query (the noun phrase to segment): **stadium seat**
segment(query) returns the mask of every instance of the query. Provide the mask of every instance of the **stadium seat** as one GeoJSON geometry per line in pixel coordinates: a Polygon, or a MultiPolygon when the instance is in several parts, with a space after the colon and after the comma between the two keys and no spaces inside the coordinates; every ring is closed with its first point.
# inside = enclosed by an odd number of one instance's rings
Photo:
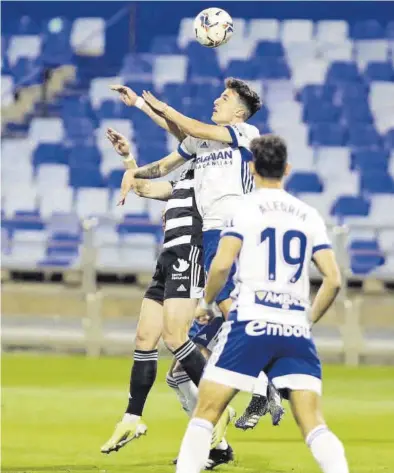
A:
{"type": "Polygon", "coordinates": [[[316,40],[320,42],[333,43],[343,42],[348,37],[349,27],[348,22],[341,20],[322,20],[317,22],[316,29],[316,40]]]}
{"type": "Polygon", "coordinates": [[[20,163],[24,167],[30,167],[31,153],[34,146],[28,139],[24,138],[13,138],[11,139],[3,138],[1,142],[1,163],[2,169],[12,167],[20,163]]]}
{"type": "Polygon", "coordinates": [[[98,225],[95,229],[94,234],[93,232],[94,243],[96,247],[111,246],[115,246],[115,247],[119,245],[119,235],[117,231],[116,232],[116,228],[113,224],[111,225],[98,225]]]}
{"type": "Polygon", "coordinates": [[[394,21],[390,21],[387,25],[386,32],[387,38],[391,40],[393,40],[394,38],[394,21]]]}
{"type": "Polygon", "coordinates": [[[362,197],[348,195],[348,196],[345,195],[338,198],[333,204],[331,211],[331,215],[337,216],[342,218],[352,216],[368,216],[370,209],[370,202],[366,199],[362,197]]]}
{"type": "Polygon", "coordinates": [[[119,75],[122,77],[123,81],[133,80],[134,81],[148,82],[152,82],[153,74],[152,57],[147,55],[141,54],[129,54],[124,57],[123,61],[123,65],[120,71],[119,75]]]}
{"type": "Polygon", "coordinates": [[[105,34],[106,24],[104,18],[78,18],[73,22],[70,39],[70,43],[74,53],[80,56],[102,56],[105,52],[105,34]]]}
{"type": "Polygon", "coordinates": [[[350,243],[349,249],[351,260],[351,269],[354,274],[359,274],[364,275],[369,273],[376,269],[380,266],[384,264],[384,258],[376,240],[369,241],[355,240],[350,243]]]}
{"type": "Polygon", "coordinates": [[[335,106],[330,103],[325,103],[321,101],[309,101],[306,105],[304,109],[303,116],[303,120],[307,123],[335,122],[337,122],[339,118],[339,109],[335,106]]]}
{"type": "Polygon", "coordinates": [[[381,139],[379,135],[375,129],[373,125],[353,124],[349,129],[348,145],[355,148],[360,147],[377,147],[381,144],[381,139]]]}
{"type": "MultiPolygon", "coordinates": [[[[277,80],[273,81],[270,81],[266,83],[265,91],[262,95],[264,96],[264,102],[267,106],[269,108],[274,107],[276,104],[284,102],[293,102],[295,94],[293,86],[291,80],[277,80]]],[[[268,109],[267,110],[267,116],[268,114],[268,109]]]]}
{"type": "Polygon", "coordinates": [[[332,224],[336,223],[334,218],[330,215],[330,211],[332,206],[332,199],[331,195],[328,195],[324,192],[319,194],[315,193],[301,193],[296,196],[307,204],[311,206],[317,210],[320,214],[324,220],[326,224],[332,224]]]}
{"type": "Polygon", "coordinates": [[[11,29],[13,34],[20,35],[37,35],[41,33],[41,29],[39,24],[32,18],[28,15],[23,15],[12,25],[11,29]]]}
{"type": "Polygon", "coordinates": [[[122,207],[117,206],[119,199],[119,190],[115,189],[110,199],[109,212],[113,215],[121,217],[127,212],[135,216],[141,216],[146,215],[147,212],[148,200],[138,196],[131,192],[128,195],[124,206],[122,207]]]}
{"type": "Polygon", "coordinates": [[[285,44],[286,59],[290,67],[292,68],[299,64],[304,64],[307,62],[314,61],[317,57],[317,42],[310,40],[312,41],[300,42],[302,41],[289,42],[285,44]]]}
{"type": "Polygon", "coordinates": [[[379,242],[379,246],[383,252],[387,253],[391,253],[394,257],[394,231],[392,230],[383,230],[379,232],[378,240],[379,242]]]}
{"type": "Polygon", "coordinates": [[[41,40],[40,36],[30,35],[18,35],[10,38],[7,54],[9,63],[12,68],[20,58],[23,58],[33,60],[37,59],[40,54],[41,40]]]}
{"type": "Polygon", "coordinates": [[[64,188],[68,183],[68,176],[69,170],[68,166],[61,164],[42,164],[39,168],[37,174],[35,182],[38,190],[45,188],[58,188],[56,189],[64,188]]]}
{"type": "Polygon", "coordinates": [[[368,100],[368,86],[364,83],[350,83],[342,82],[344,83],[337,84],[336,97],[340,103],[344,104],[348,104],[351,106],[362,101],[364,102],[368,100]]]}
{"type": "Polygon", "coordinates": [[[394,194],[394,181],[389,174],[377,171],[378,172],[370,172],[364,173],[361,177],[361,191],[371,194],[394,194]]]}
{"type": "Polygon", "coordinates": [[[158,35],[153,38],[150,50],[151,53],[157,55],[164,55],[168,54],[172,55],[177,54],[181,54],[182,52],[178,45],[178,39],[176,36],[164,35],[158,35]]]}
{"type": "Polygon", "coordinates": [[[162,213],[165,207],[165,203],[160,201],[153,200],[149,200],[148,203],[148,213],[151,221],[155,223],[160,223],[162,218],[162,213]]]}
{"type": "Polygon", "coordinates": [[[70,168],[69,181],[69,185],[74,188],[85,187],[104,187],[105,183],[103,178],[98,168],[86,167],[79,167],[77,168],[70,168]]]}
{"type": "Polygon", "coordinates": [[[71,25],[68,19],[64,17],[59,17],[57,18],[53,18],[46,23],[43,34],[43,39],[41,53],[41,60],[47,65],[51,67],[61,66],[67,64],[72,64],[73,60],[73,52],[70,43],[70,31],[71,25]]]}
{"type": "Polygon", "coordinates": [[[98,77],[91,80],[89,92],[89,96],[91,104],[94,108],[98,108],[104,100],[111,100],[120,102],[119,98],[117,93],[111,90],[109,86],[114,84],[118,84],[122,83],[122,79],[119,77],[108,77],[102,78],[98,77]]]}
{"type": "Polygon", "coordinates": [[[394,83],[390,82],[380,81],[371,82],[369,98],[372,111],[374,112],[394,106],[394,83]]]}
{"type": "Polygon", "coordinates": [[[388,160],[388,153],[380,150],[362,149],[353,151],[352,156],[352,169],[358,169],[362,171],[364,170],[367,172],[373,171],[375,169],[385,172],[387,170],[388,160]]]}
{"type": "Polygon", "coordinates": [[[364,72],[364,76],[370,81],[385,81],[394,82],[394,69],[392,65],[388,62],[369,62],[364,72]]]}
{"type": "MultiPolygon", "coordinates": [[[[33,211],[37,210],[37,194],[36,189],[30,186],[19,184],[18,186],[14,186],[8,189],[7,193],[5,197],[5,204],[4,209],[6,216],[11,217],[17,210],[29,211],[33,211]]],[[[16,181],[12,181],[15,183],[16,181]]]]}
{"type": "Polygon", "coordinates": [[[321,59],[317,59],[314,61],[312,61],[305,64],[298,64],[297,66],[293,65],[292,72],[293,72],[292,77],[293,82],[296,89],[301,89],[305,86],[314,84],[317,85],[321,85],[325,83],[326,75],[328,67],[328,62],[321,59]]]}
{"type": "Polygon", "coordinates": [[[14,79],[15,89],[39,84],[43,81],[42,72],[42,66],[37,60],[21,57],[16,62],[11,68],[11,73],[14,79]]]}
{"type": "Polygon", "coordinates": [[[370,124],[374,121],[370,110],[367,101],[359,100],[361,101],[353,101],[345,103],[342,112],[342,117],[344,122],[348,125],[355,123],[366,124],[370,124]]]}
{"type": "Polygon", "coordinates": [[[315,85],[309,84],[304,87],[298,92],[297,96],[299,100],[306,104],[311,101],[315,101],[321,100],[327,102],[332,102],[336,91],[336,89],[334,86],[320,85],[315,85]]]}
{"type": "Polygon", "coordinates": [[[280,29],[280,22],[276,19],[251,19],[249,23],[249,28],[247,37],[252,40],[256,42],[261,40],[272,41],[276,41],[279,39],[280,29]]]}
{"type": "Polygon", "coordinates": [[[162,90],[163,86],[167,83],[185,83],[187,76],[188,61],[186,56],[180,55],[165,55],[163,56],[156,56],[153,65],[153,83],[158,90],[162,90]]]}
{"type": "Polygon", "coordinates": [[[49,186],[47,187],[43,187],[38,190],[39,194],[39,206],[40,214],[45,220],[51,216],[56,213],[71,214],[73,207],[73,190],[69,187],[61,187],[49,186]]]}
{"type": "Polygon", "coordinates": [[[118,164],[118,168],[116,169],[111,170],[111,171],[108,175],[106,180],[107,184],[110,189],[120,189],[121,183],[125,170],[120,168],[119,163],[118,164]]]}
{"type": "Polygon", "coordinates": [[[292,172],[296,172],[301,171],[305,172],[309,171],[314,168],[314,151],[312,148],[308,147],[301,148],[300,146],[294,149],[293,145],[288,147],[289,159],[292,168],[292,172]]]}
{"type": "Polygon", "coordinates": [[[285,44],[290,42],[294,42],[298,41],[303,42],[312,40],[313,34],[313,22],[310,20],[284,20],[282,23],[281,36],[282,42],[285,44]]]}
{"type": "Polygon", "coordinates": [[[345,145],[346,143],[347,132],[343,125],[332,123],[325,123],[323,124],[319,124],[311,125],[309,135],[309,144],[313,146],[331,146],[340,147],[345,145]]]}
{"type": "Polygon", "coordinates": [[[58,164],[68,164],[68,153],[66,149],[62,144],[58,143],[44,143],[42,144],[38,144],[33,153],[33,160],[32,162],[34,167],[40,166],[42,164],[51,164],[49,163],[58,164]]]}
{"type": "Polygon", "coordinates": [[[336,61],[349,62],[353,60],[353,43],[349,40],[344,40],[340,42],[319,42],[317,48],[319,53],[321,57],[325,60],[330,63],[336,61]]]}
{"type": "Polygon", "coordinates": [[[281,42],[275,41],[265,41],[259,41],[256,45],[254,53],[255,56],[260,58],[273,57],[284,57],[284,50],[281,42]]]}
{"type": "Polygon", "coordinates": [[[297,195],[299,193],[321,193],[323,190],[323,184],[317,175],[317,174],[310,172],[311,173],[303,172],[305,173],[298,172],[294,172],[286,182],[286,190],[289,192],[297,195]]]}
{"type": "Polygon", "coordinates": [[[337,175],[341,175],[346,174],[349,172],[351,162],[350,157],[350,150],[345,147],[320,147],[317,151],[316,167],[320,175],[324,176],[328,178],[333,178],[335,179],[337,175]]]}
{"type": "Polygon", "coordinates": [[[225,74],[226,77],[238,77],[244,80],[254,80],[261,77],[259,67],[261,63],[256,60],[231,60],[226,69],[225,74]]]}
{"type": "Polygon", "coordinates": [[[156,243],[153,235],[145,234],[140,235],[138,234],[125,234],[121,239],[121,243],[119,249],[121,258],[125,261],[129,261],[129,272],[133,271],[136,272],[151,272],[154,268],[156,256],[156,243]]]}
{"type": "Polygon", "coordinates": [[[28,187],[32,185],[32,177],[33,175],[32,168],[28,163],[28,165],[21,163],[16,163],[12,167],[10,166],[4,167],[4,165],[2,166],[1,181],[1,189],[2,195],[6,195],[8,191],[15,188],[16,182],[22,188],[28,187]]]}
{"type": "Polygon", "coordinates": [[[76,212],[81,219],[86,218],[94,216],[106,215],[108,211],[109,198],[107,189],[80,189],[78,191],[76,203],[76,212]]]}
{"type": "Polygon", "coordinates": [[[96,115],[99,120],[112,119],[120,119],[125,117],[125,113],[124,106],[119,100],[116,100],[112,99],[103,100],[99,106],[96,110],[96,115]]]}
{"type": "Polygon", "coordinates": [[[353,24],[350,29],[350,37],[356,40],[380,39],[385,37],[384,30],[381,24],[376,20],[366,20],[364,21],[360,21],[353,24]]]}
{"type": "Polygon", "coordinates": [[[183,49],[191,42],[196,40],[195,39],[194,18],[183,18],[180,23],[180,27],[179,28],[177,41],[180,48],[183,49]]]}
{"type": "MultiPolygon", "coordinates": [[[[188,77],[194,82],[214,82],[222,77],[222,72],[219,66],[217,57],[214,51],[208,48],[202,48],[200,44],[192,41],[187,47],[185,51],[187,53],[188,61],[188,77]]],[[[177,84],[179,88],[179,80],[177,84]]]]}
{"type": "Polygon", "coordinates": [[[386,134],[385,133],[384,142],[385,148],[389,150],[394,150],[394,128],[393,128],[389,130],[388,130],[386,134]]]}
{"type": "Polygon", "coordinates": [[[370,212],[369,219],[371,223],[378,226],[385,225],[389,225],[393,223],[393,216],[391,211],[393,204],[393,194],[382,194],[380,195],[373,195],[371,199],[371,208],[370,212]]]}
{"type": "Polygon", "coordinates": [[[355,56],[356,60],[360,67],[364,67],[368,63],[372,61],[384,62],[388,60],[389,53],[388,42],[385,40],[366,40],[362,41],[355,42],[355,56]]]}
{"type": "Polygon", "coordinates": [[[344,82],[359,82],[361,81],[357,66],[355,63],[351,63],[342,61],[335,61],[329,66],[326,79],[327,83],[335,85],[344,82]]]}
{"type": "Polygon", "coordinates": [[[52,235],[59,234],[66,234],[75,236],[79,236],[81,232],[81,227],[80,222],[78,217],[75,213],[67,212],[56,211],[49,217],[47,222],[46,227],[48,234],[52,235]]]}
{"type": "Polygon", "coordinates": [[[64,129],[62,120],[59,118],[33,118],[29,130],[28,136],[32,143],[61,143],[64,139],[64,129]]]}
{"type": "Polygon", "coordinates": [[[71,148],[69,156],[69,163],[71,168],[96,168],[100,165],[101,159],[101,155],[97,147],[93,146],[76,146],[71,148]]]}
{"type": "Polygon", "coordinates": [[[3,260],[4,267],[7,267],[11,269],[26,269],[35,268],[40,260],[44,258],[46,249],[44,243],[34,243],[30,241],[17,241],[13,240],[11,247],[11,251],[4,262],[4,255],[3,260]]]}

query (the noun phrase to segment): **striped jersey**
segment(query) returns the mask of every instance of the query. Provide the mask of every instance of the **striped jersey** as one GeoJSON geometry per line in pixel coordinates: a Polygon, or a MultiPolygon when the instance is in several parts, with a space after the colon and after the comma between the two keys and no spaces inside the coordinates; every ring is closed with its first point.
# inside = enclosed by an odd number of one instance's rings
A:
{"type": "Polygon", "coordinates": [[[194,190],[194,165],[182,173],[179,180],[171,183],[173,187],[173,191],[166,204],[164,217],[165,225],[164,243],[163,246],[164,249],[186,244],[198,247],[202,247],[202,218],[197,208],[194,190]]]}
{"type": "Polygon", "coordinates": [[[250,141],[259,136],[259,130],[254,126],[244,123],[227,126],[232,139],[231,144],[210,140],[199,139],[188,136],[178,147],[178,152],[184,159],[193,161],[195,168],[195,192],[198,209],[203,219],[203,230],[223,229],[226,225],[243,195],[250,192],[254,186],[253,178],[249,169],[249,163],[253,157],[250,148],[250,141]]]}

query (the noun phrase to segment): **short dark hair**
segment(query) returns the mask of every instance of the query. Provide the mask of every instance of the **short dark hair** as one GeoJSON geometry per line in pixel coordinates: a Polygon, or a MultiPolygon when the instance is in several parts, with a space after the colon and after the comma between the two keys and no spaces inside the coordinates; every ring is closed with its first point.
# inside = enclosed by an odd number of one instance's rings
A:
{"type": "Polygon", "coordinates": [[[261,101],[259,95],[248,86],[247,83],[239,79],[234,78],[230,77],[225,80],[225,86],[230,89],[235,90],[246,107],[249,113],[248,118],[255,114],[262,106],[261,101]]]}
{"type": "Polygon", "coordinates": [[[281,137],[274,135],[264,135],[251,140],[251,149],[253,156],[253,160],[255,167],[257,173],[262,177],[273,179],[281,179],[284,175],[287,162],[287,147],[285,142],[281,137]]]}

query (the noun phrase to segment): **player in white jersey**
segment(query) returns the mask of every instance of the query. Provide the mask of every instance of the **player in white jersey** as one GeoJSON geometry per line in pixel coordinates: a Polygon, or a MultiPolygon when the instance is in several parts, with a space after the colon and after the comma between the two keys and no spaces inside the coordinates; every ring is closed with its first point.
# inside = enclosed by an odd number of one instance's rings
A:
{"type": "Polygon", "coordinates": [[[348,467],[342,443],[326,426],[320,406],[321,386],[321,366],[311,334],[311,328],[326,312],[335,299],[341,284],[338,266],[328,238],[324,222],[316,210],[282,190],[282,179],[288,169],[286,145],[280,137],[266,135],[254,140],[251,145],[253,156],[251,169],[255,177],[256,190],[243,198],[242,210],[236,211],[231,226],[223,231],[218,251],[210,270],[204,296],[197,312],[197,317],[205,317],[207,310],[225,283],[233,263],[237,261],[236,293],[228,322],[224,324],[217,344],[206,368],[199,386],[199,397],[193,418],[190,422],[183,440],[178,460],[177,473],[199,473],[207,457],[213,428],[223,410],[238,391],[252,392],[261,375],[268,377],[290,402],[295,419],[313,456],[324,473],[348,473],[348,467]],[[309,301],[309,263],[312,259],[323,274],[323,282],[312,305],[309,301]]]}
{"type": "MultiPolygon", "coordinates": [[[[164,176],[188,161],[193,160],[195,165],[195,193],[197,205],[203,220],[204,269],[208,271],[216,253],[220,238],[220,233],[243,195],[251,191],[253,187],[253,177],[250,172],[249,163],[251,159],[250,141],[259,136],[259,129],[245,122],[261,108],[260,98],[244,81],[228,77],[225,82],[226,88],[214,104],[212,119],[215,125],[208,124],[186,117],[149,93],[144,91],[143,98],[155,111],[177,126],[187,137],[173,153],[158,161],[135,170],[129,170],[125,173],[122,183],[122,192],[120,204],[124,203],[128,192],[133,188],[135,178],[155,178],[164,176]]],[[[234,288],[232,277],[235,271],[234,265],[228,280],[217,296],[216,301],[223,315],[227,317],[232,302],[230,296],[234,288]]],[[[207,347],[216,333],[212,331],[212,327],[208,325],[198,332],[194,339],[199,344],[207,347]]],[[[275,404],[275,400],[270,406],[274,424],[278,423],[284,412],[279,403],[275,404]]],[[[267,398],[263,398],[265,405],[267,398]]]]}

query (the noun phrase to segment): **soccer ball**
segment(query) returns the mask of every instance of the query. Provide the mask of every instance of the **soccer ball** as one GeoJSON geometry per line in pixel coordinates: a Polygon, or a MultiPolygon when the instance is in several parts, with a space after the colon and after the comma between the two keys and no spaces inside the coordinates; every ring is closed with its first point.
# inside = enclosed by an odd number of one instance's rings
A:
{"type": "Polygon", "coordinates": [[[226,43],[230,40],[234,30],[232,17],[225,11],[218,8],[209,8],[200,12],[195,19],[194,23],[195,35],[198,42],[205,47],[214,48],[226,43]]]}

